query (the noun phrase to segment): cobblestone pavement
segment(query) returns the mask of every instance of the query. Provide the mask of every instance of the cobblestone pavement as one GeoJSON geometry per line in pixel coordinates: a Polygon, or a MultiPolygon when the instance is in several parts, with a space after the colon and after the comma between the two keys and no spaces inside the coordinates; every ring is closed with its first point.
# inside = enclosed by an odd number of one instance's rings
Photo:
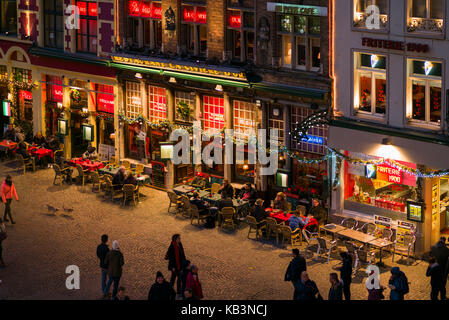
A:
{"type": "MultiPolygon", "coordinates": [[[[132,299],[146,299],[150,285],[154,282],[156,271],[161,270],[168,279],[169,274],[164,256],[172,234],[181,233],[187,258],[199,266],[199,274],[206,299],[259,299],[264,300],[291,299],[293,294],[292,284],[284,281],[285,270],[291,258],[288,250],[277,247],[270,242],[264,242],[247,239],[247,227],[242,225],[236,232],[214,229],[205,229],[190,225],[190,221],[167,213],[168,202],[167,193],[144,187],[145,198],[135,208],[131,206],[122,208],[120,204],[104,200],[101,193],[93,193],[90,186],[67,185],[57,186],[52,185],[54,175],[51,169],[18,175],[10,163],[2,163],[0,167],[1,181],[7,173],[12,174],[21,201],[12,203],[12,211],[16,225],[7,224],[8,237],[3,243],[6,268],[0,270],[0,299],[100,299],[100,272],[96,255],[96,248],[103,233],[109,234],[110,241],[118,239],[125,259],[124,273],[121,284],[127,288],[128,294],[132,299]],[[77,265],[81,272],[81,290],[68,291],[65,286],[66,275],[65,270],[68,265],[77,265]],[[47,204],[59,209],[56,213],[48,212],[47,204]]],[[[428,299],[430,291],[429,279],[425,277],[426,262],[414,262],[412,266],[399,265],[406,273],[411,283],[409,299],[428,299]]],[[[318,261],[308,258],[308,271],[311,278],[316,281],[322,295],[326,298],[329,287],[328,276],[339,264],[338,253],[334,253],[329,265],[324,258],[318,261]]],[[[366,299],[367,295],[364,285],[365,274],[361,269],[352,283],[353,299],[366,299]]],[[[390,275],[389,270],[392,265],[391,258],[385,258],[387,268],[382,269],[381,282],[385,286],[390,275]]]]}

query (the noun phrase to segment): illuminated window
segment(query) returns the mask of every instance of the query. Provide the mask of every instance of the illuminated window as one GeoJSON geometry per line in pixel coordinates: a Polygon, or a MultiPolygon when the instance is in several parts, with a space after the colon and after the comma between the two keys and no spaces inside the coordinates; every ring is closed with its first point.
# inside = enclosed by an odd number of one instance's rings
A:
{"type": "Polygon", "coordinates": [[[153,86],[148,86],[149,108],[149,118],[151,122],[167,120],[166,99],[165,88],[153,86]]]}
{"type": "Polygon", "coordinates": [[[96,97],[97,111],[110,113],[114,113],[114,87],[110,85],[96,84],[96,97]]]}
{"type": "Polygon", "coordinates": [[[249,102],[239,101],[235,100],[233,106],[234,104],[234,132],[236,139],[247,141],[251,133],[255,134],[255,111],[254,104],[249,102]]]}
{"type": "Polygon", "coordinates": [[[195,56],[200,56],[205,57],[207,52],[207,14],[206,7],[198,6],[183,5],[181,9],[181,45],[185,53],[195,56]]]}
{"type": "Polygon", "coordinates": [[[126,102],[125,115],[130,118],[137,118],[138,116],[143,114],[142,100],[141,96],[140,85],[138,82],[126,82],[126,102]]]}
{"type": "Polygon", "coordinates": [[[407,116],[409,120],[416,123],[435,125],[439,128],[441,123],[442,101],[442,63],[432,61],[408,60],[408,61],[408,77],[407,116]]]}
{"type": "Polygon", "coordinates": [[[356,65],[354,84],[355,97],[354,106],[355,110],[362,113],[384,116],[386,112],[387,100],[386,75],[386,57],[378,55],[359,53],[355,53],[355,67],[356,65]]]}
{"type": "Polygon", "coordinates": [[[97,54],[97,3],[95,2],[77,1],[76,4],[79,8],[80,12],[80,27],[77,31],[77,51],[81,52],[97,54]]]}
{"type": "Polygon", "coordinates": [[[191,117],[193,117],[194,108],[195,104],[195,95],[190,92],[175,91],[175,111],[176,109],[175,116],[176,120],[184,121],[188,121],[191,119],[186,119],[182,116],[178,110],[178,108],[181,102],[182,103],[186,104],[190,107],[191,113],[191,117]]]}
{"type": "Polygon", "coordinates": [[[353,26],[359,28],[367,28],[367,19],[371,14],[372,10],[366,10],[371,6],[375,6],[379,9],[380,19],[380,23],[379,28],[383,30],[386,28],[388,20],[388,0],[354,0],[354,21],[353,26]]]}
{"type": "Polygon", "coordinates": [[[127,33],[132,40],[133,46],[140,48],[144,46],[153,50],[157,50],[161,49],[162,43],[162,11],[161,2],[136,0],[127,0],[127,7],[128,22],[127,33]],[[143,37],[139,36],[143,34],[143,37]]]}
{"type": "Polygon", "coordinates": [[[0,0],[0,33],[8,35],[17,35],[17,4],[16,0],[0,0]]]}
{"type": "Polygon", "coordinates": [[[64,31],[63,18],[63,3],[58,0],[49,0],[44,2],[44,38],[45,46],[54,48],[63,49],[63,35],[64,31]]]}
{"type": "Polygon", "coordinates": [[[231,54],[231,58],[242,61],[250,60],[254,60],[254,13],[237,10],[228,10],[227,21],[227,49],[231,54]]]}
{"type": "Polygon", "coordinates": [[[47,101],[57,103],[62,103],[63,101],[63,93],[62,78],[57,76],[53,76],[47,75],[46,78],[46,83],[47,101]]]}
{"type": "Polygon", "coordinates": [[[32,81],[32,79],[31,70],[19,68],[13,68],[14,79],[17,81],[22,82],[29,83],[29,85],[32,81]]]}
{"type": "Polygon", "coordinates": [[[278,107],[270,107],[269,128],[270,129],[277,129],[278,131],[278,141],[283,144],[284,143],[284,139],[285,123],[283,117],[283,110],[278,107]]]}
{"type": "MultiPolygon", "coordinates": [[[[307,140],[298,141],[292,138],[291,143],[292,149],[310,153],[326,154],[326,150],[328,131],[328,127],[320,125],[310,128],[307,133],[309,135],[307,140]]],[[[306,119],[315,112],[309,108],[291,106],[291,126],[292,130],[294,129],[306,119]]]]}
{"type": "Polygon", "coordinates": [[[444,18],[444,0],[408,0],[408,32],[424,32],[441,33],[443,32],[444,18]]]}
{"type": "Polygon", "coordinates": [[[225,124],[224,115],[224,99],[220,97],[204,96],[203,99],[203,127],[204,131],[208,134],[216,134],[220,132],[224,128],[225,124]]]}

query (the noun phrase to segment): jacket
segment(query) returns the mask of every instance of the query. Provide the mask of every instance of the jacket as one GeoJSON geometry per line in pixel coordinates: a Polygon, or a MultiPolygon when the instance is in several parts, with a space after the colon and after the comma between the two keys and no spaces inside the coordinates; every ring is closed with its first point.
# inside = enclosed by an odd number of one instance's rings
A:
{"type": "Polygon", "coordinates": [[[136,178],[135,178],[132,176],[128,177],[123,181],[124,186],[126,184],[133,184],[131,185],[137,186],[137,182],[136,178]]]}
{"type": "Polygon", "coordinates": [[[383,294],[384,289],[380,288],[381,289],[372,289],[368,290],[368,300],[371,301],[379,301],[385,298],[383,294]]]}
{"type": "Polygon", "coordinates": [[[202,288],[197,274],[193,274],[192,272],[189,272],[187,276],[186,283],[186,289],[189,288],[191,289],[193,294],[196,298],[201,299],[203,298],[202,288]]]}
{"type": "MultiPolygon", "coordinates": [[[[173,242],[172,242],[169,247],[166,254],[166,258],[167,258],[169,262],[168,265],[168,270],[172,271],[173,267],[174,268],[178,271],[179,271],[176,264],[175,248],[174,247],[173,242]]],[[[179,243],[179,252],[180,266],[182,267],[184,262],[186,258],[182,244],[183,243],[179,243]]]]}
{"type": "Polygon", "coordinates": [[[161,285],[157,282],[155,282],[151,287],[148,294],[148,300],[159,301],[174,301],[176,296],[176,293],[171,285],[165,279],[164,281],[161,285]]]}
{"type": "Polygon", "coordinates": [[[299,280],[300,280],[301,273],[307,269],[306,261],[303,256],[300,256],[293,258],[288,267],[284,278],[285,281],[290,281],[294,283],[295,283],[299,280]]]}
{"type": "Polygon", "coordinates": [[[46,140],[42,135],[41,138],[39,138],[36,136],[34,137],[32,142],[37,145],[39,146],[43,146],[46,142],[46,140]]]}
{"type": "Polygon", "coordinates": [[[18,202],[18,196],[13,182],[11,186],[11,187],[7,185],[5,181],[2,183],[1,192],[2,200],[5,204],[7,199],[12,199],[13,197],[13,195],[18,202]]]}
{"type": "Polygon", "coordinates": [[[343,264],[341,268],[340,269],[340,276],[343,281],[344,282],[348,284],[351,283],[352,279],[352,258],[350,257],[343,259],[343,264]]]}
{"type": "Polygon", "coordinates": [[[260,222],[269,216],[269,215],[262,206],[256,206],[255,205],[254,210],[251,215],[252,216],[255,218],[257,222],[260,222]]]}
{"type": "Polygon", "coordinates": [[[443,276],[442,269],[438,263],[436,263],[432,265],[429,265],[426,272],[426,276],[431,278],[431,284],[432,288],[436,289],[437,288],[442,288],[444,284],[443,281],[443,276]]]}
{"type": "Polygon", "coordinates": [[[106,254],[104,263],[108,266],[108,275],[112,277],[121,277],[122,275],[122,267],[124,264],[124,258],[122,253],[118,250],[111,250],[106,254]]]}
{"type": "Polygon", "coordinates": [[[328,300],[331,301],[342,301],[343,299],[343,285],[341,281],[334,286],[331,286],[330,290],[329,291],[328,300]]]}
{"type": "Polygon", "coordinates": [[[404,277],[403,276],[404,274],[401,270],[400,273],[389,280],[389,284],[395,286],[395,289],[390,291],[390,300],[404,300],[404,293],[406,289],[406,286],[404,277]]]}
{"type": "Polygon", "coordinates": [[[234,196],[234,187],[233,189],[232,185],[228,184],[228,185],[224,187],[225,188],[219,190],[218,193],[222,194],[223,197],[224,193],[226,195],[230,198],[233,198],[234,196]]]}
{"type": "Polygon", "coordinates": [[[97,248],[97,257],[99,258],[100,262],[100,268],[105,269],[109,268],[107,264],[105,264],[105,258],[107,254],[109,251],[109,249],[107,245],[103,243],[101,243],[97,248]]]}
{"type": "Polygon", "coordinates": [[[432,245],[431,252],[432,256],[435,257],[440,267],[442,272],[447,276],[449,267],[447,263],[449,258],[449,248],[447,248],[445,244],[440,241],[433,246],[432,245]]]}
{"type": "Polygon", "coordinates": [[[297,281],[294,285],[295,289],[294,294],[294,300],[298,300],[307,301],[317,300],[316,296],[319,292],[315,282],[311,280],[307,280],[304,284],[301,280],[297,281]]]}

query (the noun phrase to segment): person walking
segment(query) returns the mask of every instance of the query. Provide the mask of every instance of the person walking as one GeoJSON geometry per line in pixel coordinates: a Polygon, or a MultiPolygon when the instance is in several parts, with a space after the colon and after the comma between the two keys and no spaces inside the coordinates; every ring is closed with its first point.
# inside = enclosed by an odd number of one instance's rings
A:
{"type": "Polygon", "coordinates": [[[390,300],[404,300],[404,296],[409,292],[408,280],[404,273],[404,272],[401,271],[399,267],[393,267],[391,270],[391,277],[389,281],[390,295],[390,300]]]}
{"type": "Polygon", "coordinates": [[[441,290],[441,299],[446,301],[446,287],[448,276],[449,270],[449,266],[448,262],[449,258],[449,248],[446,247],[446,237],[441,237],[437,243],[431,248],[431,253],[433,257],[435,257],[437,263],[438,263],[442,273],[442,278],[443,284],[441,290]]]}
{"type": "Polygon", "coordinates": [[[15,223],[12,218],[11,211],[11,204],[13,196],[15,197],[16,201],[19,201],[15,186],[12,181],[12,177],[8,174],[2,185],[1,190],[1,194],[2,200],[5,205],[4,215],[3,220],[7,222],[11,221],[12,224],[16,224],[15,223]],[[10,220],[6,219],[8,215],[10,220]]]}
{"type": "Polygon", "coordinates": [[[122,268],[124,264],[124,257],[121,251],[120,252],[118,241],[114,240],[112,244],[112,249],[106,254],[104,262],[108,267],[108,275],[109,279],[106,288],[106,292],[109,296],[109,290],[113,282],[114,284],[112,298],[116,297],[119,284],[122,274],[122,268]]]}
{"type": "Polygon", "coordinates": [[[105,258],[108,252],[109,252],[109,248],[107,243],[108,241],[108,235],[104,234],[101,237],[101,243],[97,248],[97,257],[98,257],[100,261],[101,277],[101,285],[104,299],[108,296],[108,291],[106,291],[107,282],[108,270],[108,265],[105,264],[105,258]]]}
{"type": "Polygon", "coordinates": [[[151,287],[148,294],[148,300],[159,301],[174,301],[176,296],[176,293],[170,283],[166,281],[163,275],[159,270],[156,275],[156,281],[151,287]]]}
{"type": "Polygon", "coordinates": [[[199,299],[203,299],[203,295],[201,283],[199,280],[198,273],[198,267],[192,263],[191,267],[191,271],[188,273],[186,281],[186,290],[187,288],[191,289],[194,296],[199,299]]]}
{"type": "Polygon", "coordinates": [[[300,280],[301,276],[301,273],[307,269],[306,261],[303,256],[300,255],[299,250],[295,248],[296,249],[292,249],[292,254],[293,258],[289,264],[288,268],[287,268],[284,279],[286,281],[291,281],[294,287],[296,282],[300,280]]]}
{"type": "Polygon", "coordinates": [[[315,282],[311,280],[310,279],[307,273],[307,271],[303,271],[301,274],[301,279],[295,283],[295,289],[294,300],[311,301],[317,300],[321,300],[322,298],[321,297],[318,289],[315,282]]]}
{"type": "Polygon", "coordinates": [[[331,287],[329,291],[328,298],[329,301],[342,301],[343,299],[343,286],[342,282],[338,279],[338,277],[337,273],[330,273],[330,279],[331,287]]]}
{"type": "Polygon", "coordinates": [[[191,269],[191,263],[189,260],[185,260],[182,266],[182,269],[180,273],[181,285],[181,290],[183,298],[184,298],[185,291],[186,287],[187,276],[191,269]]]}
{"type": "Polygon", "coordinates": [[[172,236],[172,240],[166,254],[165,259],[169,261],[168,264],[168,269],[171,273],[170,283],[173,287],[176,279],[177,279],[177,293],[181,295],[181,285],[180,272],[183,264],[186,259],[182,243],[181,242],[181,238],[180,234],[175,234],[172,236]]]}
{"type": "Polygon", "coordinates": [[[3,242],[7,237],[6,227],[4,223],[0,217],[0,268],[4,268],[5,266],[3,259],[3,242]]]}
{"type": "Polygon", "coordinates": [[[443,276],[443,271],[441,267],[437,261],[436,258],[432,257],[429,261],[429,265],[426,272],[426,276],[431,278],[431,299],[432,301],[436,301],[438,300],[438,296],[440,293],[441,300],[444,300],[445,298],[443,294],[443,283],[444,285],[443,276]]]}
{"type": "Polygon", "coordinates": [[[350,287],[352,280],[352,259],[349,253],[347,252],[341,252],[340,255],[343,261],[343,264],[341,268],[340,266],[340,274],[341,280],[343,283],[343,292],[344,296],[347,301],[351,300],[351,296],[350,287]]]}

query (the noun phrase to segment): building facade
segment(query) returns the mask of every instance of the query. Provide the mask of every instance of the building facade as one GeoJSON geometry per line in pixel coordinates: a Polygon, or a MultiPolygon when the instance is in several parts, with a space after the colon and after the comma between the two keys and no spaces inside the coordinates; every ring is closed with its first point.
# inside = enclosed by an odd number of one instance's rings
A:
{"type": "Polygon", "coordinates": [[[371,223],[377,218],[392,226],[396,233],[404,226],[416,228],[415,254],[420,254],[427,251],[440,238],[440,232],[448,227],[449,221],[446,211],[448,196],[448,182],[445,171],[449,166],[446,159],[449,154],[447,93],[448,89],[445,78],[449,71],[448,6],[446,1],[440,0],[419,1],[415,0],[376,1],[347,0],[339,2],[334,11],[335,75],[334,117],[329,128],[329,146],[339,154],[333,159],[342,158],[341,168],[334,171],[334,178],[341,182],[332,194],[332,217],[336,220],[351,217],[371,223]],[[370,5],[375,5],[379,15],[378,22],[373,17],[370,5]]]}

